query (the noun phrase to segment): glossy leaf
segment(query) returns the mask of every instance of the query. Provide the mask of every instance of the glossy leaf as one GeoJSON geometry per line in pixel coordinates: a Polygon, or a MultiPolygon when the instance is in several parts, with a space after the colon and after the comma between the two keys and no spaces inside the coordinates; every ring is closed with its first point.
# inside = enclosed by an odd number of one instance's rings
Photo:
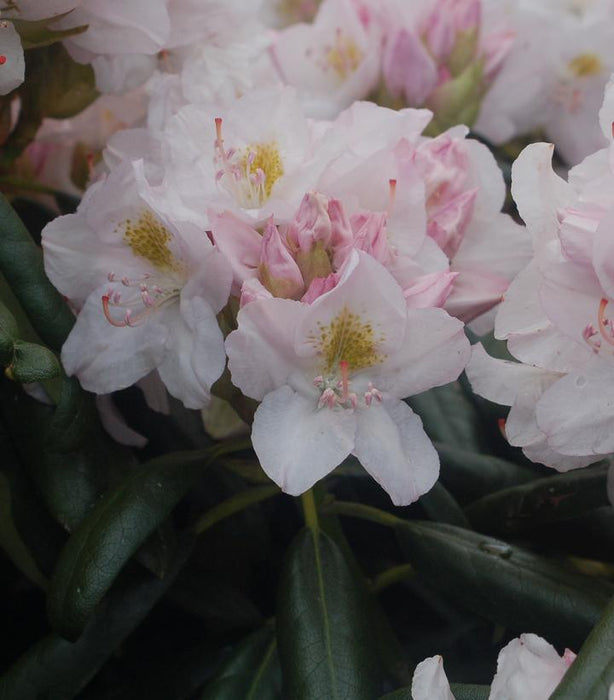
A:
{"type": "Polygon", "coordinates": [[[122,483],[102,499],[87,516],[70,538],[62,553],[52,580],[48,603],[48,612],[51,623],[62,635],[74,640],[79,636],[94,610],[124,565],[165,518],[215,456],[216,451],[204,450],[194,452],[176,453],[153,460],[140,466],[122,483]]]}
{"type": "Polygon", "coordinates": [[[53,349],[59,351],[74,323],[74,317],[68,308],[64,300],[47,279],[44,272],[41,252],[33,242],[25,227],[4,196],[0,195],[0,269],[23,308],[36,331],[42,340],[53,349]]]}
{"type": "Polygon", "coordinates": [[[60,376],[62,371],[59,361],[54,353],[46,347],[25,341],[18,340],[14,344],[14,355],[11,364],[7,367],[6,372],[9,377],[21,383],[31,383],[51,379],[60,376]]]}
{"type": "Polygon", "coordinates": [[[434,442],[440,458],[441,468],[440,477],[441,481],[461,503],[470,502],[495,491],[536,480],[539,476],[539,472],[530,467],[522,465],[484,453],[468,450],[461,447],[440,442],[434,442]]]}
{"type": "Polygon", "coordinates": [[[121,577],[97,610],[79,639],[72,643],[56,634],[49,634],[28,650],[0,679],[0,699],[5,700],[69,700],[75,698],[126,637],[137,627],[171,584],[189,554],[189,544],[185,542],[174,563],[172,571],[161,581],[143,569],[137,569],[121,577]]]}
{"type": "Polygon", "coordinates": [[[601,618],[585,642],[578,655],[558,687],[552,695],[550,700],[575,700],[579,698],[586,700],[609,700],[612,696],[611,689],[614,685],[614,597],[605,610],[601,618]]]}
{"type": "Polygon", "coordinates": [[[234,700],[238,698],[245,700],[270,700],[281,699],[281,677],[274,628],[270,625],[250,635],[238,647],[207,686],[199,700],[234,700]]]}
{"type": "Polygon", "coordinates": [[[416,521],[406,521],[396,525],[395,530],[400,544],[410,562],[429,584],[455,602],[494,622],[519,631],[532,630],[551,641],[562,640],[569,647],[579,646],[595,624],[614,589],[611,585],[572,571],[561,564],[536,555],[529,551],[483,535],[449,525],[416,521]]]}
{"type": "MultiPolygon", "coordinates": [[[[488,700],[490,691],[490,686],[470,684],[460,684],[450,683],[451,689],[454,696],[455,700],[488,700]]],[[[380,698],[380,700],[413,700],[411,692],[411,688],[404,688],[385,695],[380,698]]]]}
{"type": "Polygon", "coordinates": [[[372,700],[377,694],[377,653],[369,623],[362,587],[356,582],[340,549],[328,535],[316,528],[302,530],[291,545],[280,580],[277,623],[278,627],[278,643],[284,683],[284,697],[290,697],[294,700],[331,699],[372,700]]]}
{"type": "Polygon", "coordinates": [[[536,528],[541,524],[578,517],[599,507],[608,505],[606,485],[608,466],[604,465],[555,475],[494,493],[481,499],[470,506],[466,512],[471,522],[477,529],[503,535],[523,532],[536,528]]]}
{"type": "Polygon", "coordinates": [[[13,23],[20,36],[22,43],[23,49],[41,48],[57,42],[69,37],[80,34],[86,31],[88,26],[84,25],[63,30],[54,30],[52,22],[48,19],[36,21],[27,21],[14,19],[13,23]]]}
{"type": "Polygon", "coordinates": [[[459,526],[469,528],[469,523],[465,514],[450,492],[438,481],[434,485],[430,491],[423,495],[420,499],[420,504],[429,518],[435,521],[459,526]]]}
{"type": "Polygon", "coordinates": [[[5,305],[0,302],[0,363],[7,365],[12,358],[14,345],[15,341],[19,338],[19,330],[17,322],[13,315],[5,305]]]}

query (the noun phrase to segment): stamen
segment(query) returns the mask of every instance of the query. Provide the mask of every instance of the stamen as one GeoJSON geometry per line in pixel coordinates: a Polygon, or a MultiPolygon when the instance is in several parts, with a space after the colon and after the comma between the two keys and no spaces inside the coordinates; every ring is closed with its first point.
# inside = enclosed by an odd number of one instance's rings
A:
{"type": "Polygon", "coordinates": [[[389,194],[388,211],[389,215],[393,210],[396,196],[396,192],[397,180],[395,179],[389,179],[389,194]]]}
{"type": "Polygon", "coordinates": [[[109,308],[109,296],[105,294],[102,298],[103,311],[107,320],[112,326],[117,327],[124,327],[128,325],[125,321],[121,322],[117,321],[111,316],[109,308]]]}
{"type": "Polygon", "coordinates": [[[341,386],[342,390],[341,401],[346,402],[349,397],[349,366],[347,361],[342,360],[339,364],[341,375],[341,386]]]}

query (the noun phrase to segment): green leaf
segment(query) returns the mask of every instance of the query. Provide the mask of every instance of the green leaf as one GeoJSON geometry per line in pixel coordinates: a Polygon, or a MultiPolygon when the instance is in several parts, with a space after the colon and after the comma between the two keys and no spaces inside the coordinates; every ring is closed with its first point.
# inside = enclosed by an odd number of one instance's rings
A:
{"type": "Polygon", "coordinates": [[[466,511],[467,515],[472,523],[477,529],[503,535],[519,533],[534,529],[543,524],[578,517],[597,508],[608,505],[606,484],[608,465],[602,465],[552,476],[491,494],[472,504],[466,511]]]}
{"type": "Polygon", "coordinates": [[[572,571],[563,565],[536,555],[526,550],[486,536],[449,525],[416,521],[405,521],[396,523],[395,529],[399,542],[407,557],[422,577],[433,587],[455,602],[496,623],[521,631],[530,629],[550,640],[561,640],[569,646],[579,646],[598,619],[614,589],[611,585],[572,571]]]}
{"type": "MultiPolygon", "coordinates": [[[[455,700],[488,700],[490,691],[490,687],[485,685],[465,684],[450,684],[455,700]]],[[[380,700],[412,700],[411,688],[404,688],[385,695],[380,698],[380,700]]]]}
{"type": "Polygon", "coordinates": [[[440,442],[435,442],[435,446],[440,456],[441,468],[440,478],[443,484],[463,503],[472,501],[495,491],[525,483],[539,478],[539,473],[528,467],[489,455],[464,449],[459,447],[440,442]]]}
{"type": "Polygon", "coordinates": [[[355,581],[341,551],[330,537],[319,528],[302,530],[290,547],[280,581],[277,622],[278,626],[278,643],[284,683],[284,696],[298,700],[323,699],[338,700],[345,698],[370,700],[377,696],[377,655],[368,616],[364,614],[367,605],[361,584],[355,581]]]}
{"type": "Polygon", "coordinates": [[[204,470],[225,447],[221,446],[210,450],[177,453],[155,459],[140,466],[122,483],[102,499],[86,517],[68,541],[62,553],[52,579],[48,602],[48,612],[51,623],[65,637],[72,640],[77,638],[103,596],[127,561],[162,522],[204,470]]]}
{"type": "Polygon", "coordinates": [[[584,700],[607,700],[611,697],[610,690],[614,682],[614,597],[610,602],[599,621],[583,645],[577,657],[555,691],[551,696],[551,700],[576,700],[580,697],[584,700]]]}
{"type": "Polygon", "coordinates": [[[19,570],[32,581],[45,590],[48,582],[39,569],[31,553],[24,542],[13,521],[12,508],[12,499],[9,480],[4,473],[0,472],[0,546],[19,570]]]}
{"type": "Polygon", "coordinates": [[[25,227],[4,196],[0,194],[0,268],[10,286],[42,341],[54,350],[59,351],[74,323],[74,317],[68,308],[64,300],[51,284],[44,273],[41,253],[34,243],[25,227]]]}
{"type": "Polygon", "coordinates": [[[14,344],[14,354],[12,362],[5,371],[9,377],[21,383],[37,382],[54,378],[60,376],[62,372],[60,364],[55,354],[46,347],[25,341],[17,340],[14,344]]]}
{"type": "Polygon", "coordinates": [[[8,700],[70,700],[78,695],[89,681],[129,634],[137,627],[171,584],[189,554],[189,546],[185,542],[173,565],[173,569],[165,579],[159,580],[143,569],[136,569],[123,575],[106,597],[91,619],[82,636],[73,644],[56,634],[47,635],[27,651],[0,679],[0,699],[8,700]]]}
{"type": "Polygon", "coordinates": [[[268,484],[270,485],[252,487],[244,490],[227,499],[211,509],[197,521],[193,528],[194,534],[201,534],[213,526],[218,522],[239,512],[255,504],[279,494],[281,490],[276,485],[268,484]]]}
{"type": "Polygon", "coordinates": [[[271,624],[246,638],[222,667],[205,689],[200,700],[263,700],[281,699],[281,681],[274,629],[271,624]]]}
{"type": "Polygon", "coordinates": [[[425,430],[431,439],[455,446],[459,446],[479,452],[486,452],[488,445],[484,439],[479,416],[472,402],[468,399],[459,382],[454,382],[445,386],[435,388],[421,394],[412,397],[408,402],[411,407],[422,419],[425,430]]]}
{"type": "Polygon", "coordinates": [[[4,304],[0,301],[0,363],[7,365],[12,360],[14,349],[14,343],[19,337],[19,330],[17,322],[12,314],[4,304]]]}
{"type": "Polygon", "coordinates": [[[434,485],[431,490],[422,496],[419,502],[430,519],[441,522],[468,528],[470,527],[464,512],[449,491],[438,481],[434,485]]]}

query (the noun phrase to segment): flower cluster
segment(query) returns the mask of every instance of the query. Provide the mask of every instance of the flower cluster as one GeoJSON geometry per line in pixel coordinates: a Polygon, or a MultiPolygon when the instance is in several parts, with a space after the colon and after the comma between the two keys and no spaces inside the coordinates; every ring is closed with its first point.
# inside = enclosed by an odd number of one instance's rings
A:
{"type": "MultiPolygon", "coordinates": [[[[614,172],[612,168],[612,145],[593,154],[571,170],[567,183],[553,172],[551,167],[552,145],[535,143],[525,149],[514,165],[512,190],[520,212],[534,241],[534,258],[510,286],[496,318],[495,335],[507,341],[507,347],[519,363],[493,359],[478,345],[467,371],[475,391],[492,400],[512,407],[506,423],[506,436],[512,444],[520,446],[529,458],[563,471],[587,465],[614,451],[610,430],[614,415],[609,389],[613,381],[612,364],[614,337],[611,319],[614,288],[611,264],[614,172]]],[[[612,141],[614,86],[608,86],[600,116],[604,137],[612,141]]]]}

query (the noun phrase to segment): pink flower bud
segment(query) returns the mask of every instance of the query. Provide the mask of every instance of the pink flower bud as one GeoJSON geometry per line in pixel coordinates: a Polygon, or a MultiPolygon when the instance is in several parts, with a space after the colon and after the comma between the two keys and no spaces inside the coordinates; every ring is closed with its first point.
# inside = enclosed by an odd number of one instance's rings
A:
{"type": "Polygon", "coordinates": [[[515,32],[508,30],[503,31],[494,32],[484,37],[481,43],[481,56],[484,61],[484,79],[488,84],[494,80],[510,52],[514,43],[516,37],[515,32]]]}
{"type": "Polygon", "coordinates": [[[270,299],[274,296],[263,285],[257,278],[250,278],[243,283],[240,296],[240,308],[254,301],[261,299],[270,299]]]}
{"type": "Polygon", "coordinates": [[[387,238],[386,229],[386,214],[381,212],[369,212],[365,211],[351,217],[352,228],[354,231],[354,247],[367,253],[384,264],[388,262],[390,255],[387,238]]]}
{"type": "Polygon", "coordinates": [[[444,202],[456,196],[464,191],[469,169],[469,157],[466,144],[462,140],[453,138],[447,133],[442,135],[423,144],[415,153],[414,157],[416,165],[425,179],[428,208],[440,206],[444,202]]]}
{"type": "Polygon", "coordinates": [[[404,295],[408,308],[419,308],[442,307],[446,301],[452,290],[454,282],[459,273],[444,270],[439,272],[427,274],[418,278],[408,287],[404,289],[404,295]]]}
{"type": "Polygon", "coordinates": [[[450,259],[455,255],[461,245],[466,228],[472,216],[478,189],[476,188],[464,192],[450,200],[428,217],[428,233],[450,259]]]}
{"type": "Polygon", "coordinates": [[[309,286],[307,291],[300,301],[310,304],[324,294],[332,290],[337,285],[338,279],[338,275],[332,272],[329,276],[314,278],[309,286]]]}
{"type": "Polygon", "coordinates": [[[419,37],[413,32],[406,29],[402,29],[392,35],[384,48],[382,65],[384,81],[387,89],[393,98],[404,98],[410,106],[422,105],[435,87],[437,83],[438,76],[437,67],[419,37]]]}
{"type": "Polygon", "coordinates": [[[303,293],[304,287],[302,275],[295,261],[281,239],[279,232],[271,218],[267,223],[263,235],[260,256],[259,274],[261,282],[275,297],[292,298],[297,298],[303,293]]]}
{"type": "Polygon", "coordinates": [[[326,249],[331,239],[332,227],[328,209],[328,199],[325,195],[315,192],[310,192],[303,197],[294,221],[289,225],[286,236],[290,245],[294,245],[300,251],[310,251],[315,242],[321,241],[326,249]]]}

